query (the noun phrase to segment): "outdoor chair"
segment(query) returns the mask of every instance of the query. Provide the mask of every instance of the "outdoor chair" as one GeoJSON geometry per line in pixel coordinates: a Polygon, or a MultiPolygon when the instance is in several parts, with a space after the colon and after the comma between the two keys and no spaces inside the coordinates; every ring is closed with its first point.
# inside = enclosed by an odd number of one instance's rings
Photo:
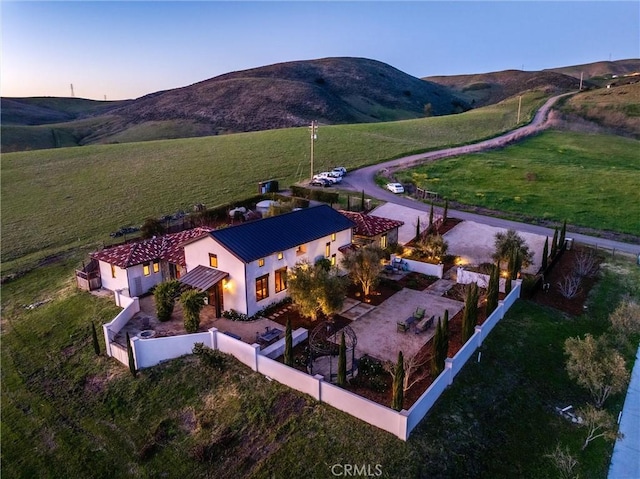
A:
{"type": "Polygon", "coordinates": [[[423,308],[417,308],[413,316],[416,320],[422,320],[424,317],[425,313],[425,309],[423,308]]]}
{"type": "Polygon", "coordinates": [[[429,318],[425,318],[420,321],[416,326],[415,329],[415,333],[418,334],[425,331],[430,328],[434,321],[435,317],[436,316],[432,316],[429,318]]]}

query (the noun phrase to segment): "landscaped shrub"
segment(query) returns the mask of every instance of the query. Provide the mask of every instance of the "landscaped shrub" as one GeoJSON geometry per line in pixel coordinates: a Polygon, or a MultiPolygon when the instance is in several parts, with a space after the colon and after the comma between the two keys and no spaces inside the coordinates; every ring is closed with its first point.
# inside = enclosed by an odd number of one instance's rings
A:
{"type": "Polygon", "coordinates": [[[200,361],[204,366],[221,371],[225,368],[227,359],[224,353],[205,346],[204,343],[195,343],[192,352],[200,361]]]}
{"type": "Polygon", "coordinates": [[[347,381],[346,374],[347,376],[346,357],[346,346],[344,330],[341,335],[341,341],[339,349],[338,364],[337,382],[338,386],[344,387],[347,381]]]}
{"type": "Polygon", "coordinates": [[[181,294],[180,301],[183,308],[184,326],[187,333],[193,333],[197,332],[200,324],[200,312],[204,306],[205,303],[206,293],[190,289],[181,294]]]}
{"type": "Polygon", "coordinates": [[[164,322],[169,321],[173,312],[176,298],[180,290],[181,284],[178,280],[170,280],[158,284],[154,290],[154,297],[156,305],[156,312],[159,321],[164,322]]]}
{"type": "Polygon", "coordinates": [[[93,322],[91,322],[92,342],[95,354],[100,356],[100,348],[96,330],[93,322]]]}
{"type": "Polygon", "coordinates": [[[240,313],[234,310],[235,309],[229,309],[231,310],[226,310],[222,312],[222,316],[227,319],[229,319],[233,321],[248,321],[251,319],[246,314],[240,313]]]}

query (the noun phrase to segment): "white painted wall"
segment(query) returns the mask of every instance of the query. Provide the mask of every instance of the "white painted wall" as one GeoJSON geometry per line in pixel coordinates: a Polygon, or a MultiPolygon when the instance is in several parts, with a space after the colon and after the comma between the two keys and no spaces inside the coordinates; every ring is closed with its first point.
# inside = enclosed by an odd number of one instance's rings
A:
{"type": "MultiPolygon", "coordinates": [[[[471,271],[466,270],[462,267],[458,267],[456,272],[457,284],[468,284],[476,282],[479,287],[487,289],[489,283],[490,277],[489,275],[471,271]]],[[[505,292],[506,279],[502,277],[499,280],[499,291],[503,293],[505,292]]]]}
{"type": "Polygon", "coordinates": [[[211,348],[213,347],[212,340],[212,332],[206,332],[159,338],[143,339],[137,337],[131,338],[137,368],[140,369],[153,366],[163,361],[180,357],[192,353],[193,348],[196,343],[202,343],[211,348]]]}
{"type": "Polygon", "coordinates": [[[271,378],[287,386],[309,395],[318,401],[320,398],[320,386],[318,378],[297,370],[260,354],[258,358],[258,371],[262,374],[271,378]]]}
{"type": "Polygon", "coordinates": [[[103,288],[113,291],[120,289],[122,290],[130,288],[129,287],[127,271],[117,266],[114,266],[115,270],[115,278],[112,278],[111,265],[103,261],[99,261],[99,267],[102,285],[103,288]]]}
{"type": "MultiPolygon", "coordinates": [[[[412,271],[435,277],[442,278],[444,265],[439,263],[438,265],[414,260],[401,257],[403,261],[407,262],[410,271],[412,271]]],[[[399,256],[392,254],[391,257],[391,261],[392,261],[399,256]]]]}
{"type": "Polygon", "coordinates": [[[161,267],[157,273],[153,273],[153,262],[149,262],[149,270],[150,274],[147,276],[144,275],[144,269],[143,264],[135,265],[128,268],[128,285],[131,296],[138,296],[148,292],[151,288],[163,281],[161,267]],[[141,290],[137,290],[136,282],[136,278],[140,278],[141,290]]]}

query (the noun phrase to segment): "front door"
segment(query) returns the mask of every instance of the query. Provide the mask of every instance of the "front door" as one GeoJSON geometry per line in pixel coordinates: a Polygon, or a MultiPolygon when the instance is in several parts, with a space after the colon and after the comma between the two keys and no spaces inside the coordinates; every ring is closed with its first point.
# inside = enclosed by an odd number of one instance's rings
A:
{"type": "Polygon", "coordinates": [[[221,317],[224,309],[223,304],[223,293],[222,282],[219,282],[210,289],[208,290],[209,298],[209,304],[215,307],[215,313],[217,318],[221,317]]]}

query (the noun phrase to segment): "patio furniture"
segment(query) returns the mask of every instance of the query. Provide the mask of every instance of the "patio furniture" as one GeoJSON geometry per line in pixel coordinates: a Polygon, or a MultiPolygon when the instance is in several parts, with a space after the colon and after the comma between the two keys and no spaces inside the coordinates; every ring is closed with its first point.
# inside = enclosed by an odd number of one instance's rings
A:
{"type": "Polygon", "coordinates": [[[410,329],[411,325],[417,320],[414,316],[411,316],[406,319],[402,321],[398,321],[397,324],[397,332],[403,332],[403,333],[410,329]]]}
{"type": "Polygon", "coordinates": [[[269,344],[280,337],[280,335],[284,332],[281,330],[276,328],[272,328],[266,327],[266,332],[259,335],[259,340],[264,342],[267,344],[269,344]]]}
{"type": "Polygon", "coordinates": [[[224,334],[238,340],[241,340],[241,336],[238,335],[230,332],[225,332],[222,334],[224,334]]]}
{"type": "Polygon", "coordinates": [[[425,318],[420,321],[415,327],[415,333],[418,334],[425,331],[430,328],[434,321],[435,317],[436,316],[432,316],[429,318],[425,318]]]}
{"type": "Polygon", "coordinates": [[[424,317],[425,313],[425,309],[423,308],[417,308],[413,315],[415,319],[420,320],[422,320],[424,317]]]}

